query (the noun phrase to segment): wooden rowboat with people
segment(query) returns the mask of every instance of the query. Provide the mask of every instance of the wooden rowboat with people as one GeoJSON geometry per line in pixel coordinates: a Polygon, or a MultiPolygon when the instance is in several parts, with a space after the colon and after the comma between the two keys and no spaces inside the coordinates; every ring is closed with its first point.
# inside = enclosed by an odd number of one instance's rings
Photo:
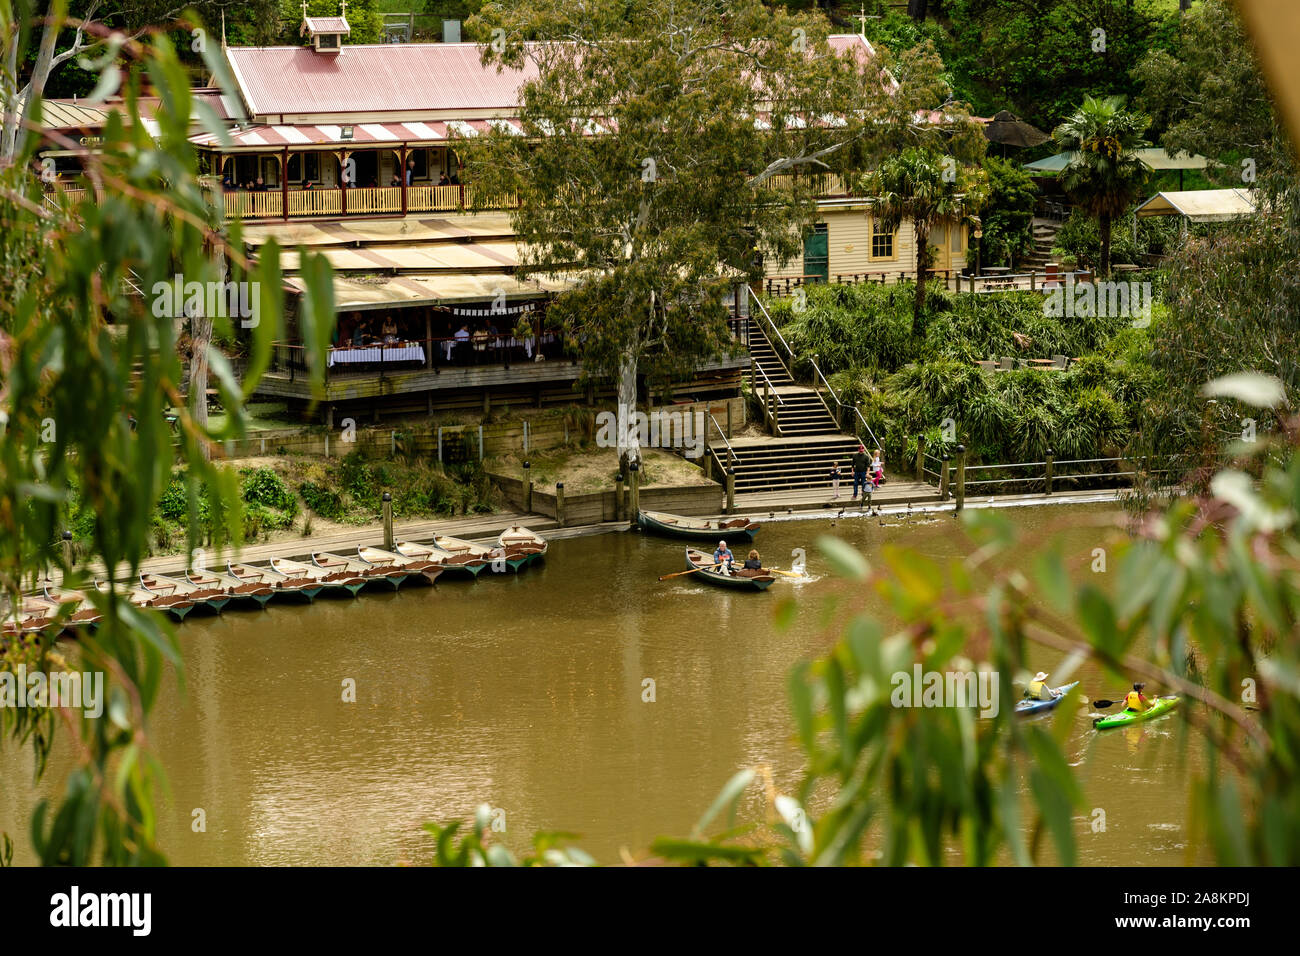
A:
{"type": "Polygon", "coordinates": [[[712,519],[692,518],[660,512],[638,511],[638,523],[644,530],[661,535],[704,543],[716,544],[719,539],[730,539],[734,541],[751,541],[762,525],[758,522],[744,517],[712,519]]]}
{"type": "Polygon", "coordinates": [[[410,571],[412,577],[422,577],[432,585],[445,569],[435,561],[407,556],[372,547],[357,545],[358,556],[361,561],[374,566],[396,566],[405,568],[410,571]]]}
{"type": "Polygon", "coordinates": [[[775,581],[775,577],[767,570],[745,570],[737,565],[731,569],[731,574],[726,573],[726,569],[714,567],[715,563],[711,555],[692,549],[686,549],[686,568],[698,572],[690,576],[712,585],[737,590],[761,591],[766,589],[775,581]]]}
{"type": "Polygon", "coordinates": [[[366,579],[355,571],[346,569],[336,570],[327,570],[318,566],[283,558],[270,558],[270,564],[274,570],[293,580],[310,579],[319,584],[323,590],[336,591],[345,591],[354,598],[358,592],[366,584],[366,579]]]}
{"type": "Polygon", "coordinates": [[[398,553],[407,558],[432,562],[440,566],[449,577],[476,579],[479,573],[489,565],[490,559],[466,551],[451,553],[433,544],[421,544],[416,542],[400,541],[395,546],[398,553]]]}

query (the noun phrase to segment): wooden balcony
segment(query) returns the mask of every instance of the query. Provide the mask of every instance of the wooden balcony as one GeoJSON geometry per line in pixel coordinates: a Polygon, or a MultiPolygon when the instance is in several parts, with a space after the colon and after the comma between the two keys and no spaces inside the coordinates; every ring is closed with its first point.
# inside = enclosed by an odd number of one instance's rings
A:
{"type": "MultiPolygon", "coordinates": [[[[228,191],[220,193],[226,218],[253,219],[393,215],[424,212],[456,212],[474,208],[496,210],[517,207],[516,197],[482,197],[472,185],[416,185],[404,188],[400,186],[383,187],[290,189],[285,191],[273,186],[264,191],[228,191]],[[405,191],[405,211],[402,205],[405,191]],[[286,199],[288,206],[287,217],[285,211],[286,199]]],[[[217,200],[217,190],[209,190],[214,204],[217,200]]]]}

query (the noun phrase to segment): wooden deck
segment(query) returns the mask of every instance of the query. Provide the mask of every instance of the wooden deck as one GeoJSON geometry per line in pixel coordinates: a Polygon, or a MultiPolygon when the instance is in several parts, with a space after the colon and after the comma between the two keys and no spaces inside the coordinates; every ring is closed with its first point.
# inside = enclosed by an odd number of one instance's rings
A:
{"type": "MultiPolygon", "coordinates": [[[[859,511],[865,507],[861,499],[852,499],[852,476],[841,480],[840,498],[834,499],[829,488],[738,494],[734,497],[737,514],[758,516],[777,512],[838,510],[859,511]]],[[[871,496],[871,506],[878,507],[911,503],[939,504],[940,500],[937,488],[929,484],[891,479],[871,496]]]]}

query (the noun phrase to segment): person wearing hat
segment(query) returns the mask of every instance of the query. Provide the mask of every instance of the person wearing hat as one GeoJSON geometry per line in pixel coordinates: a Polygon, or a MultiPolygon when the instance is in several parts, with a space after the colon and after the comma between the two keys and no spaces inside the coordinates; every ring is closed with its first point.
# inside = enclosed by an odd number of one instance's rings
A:
{"type": "Polygon", "coordinates": [[[1027,699],[1047,701],[1052,700],[1059,696],[1060,692],[1050,687],[1046,683],[1049,674],[1039,671],[1028,686],[1024,695],[1027,699]]]}
{"type": "Polygon", "coordinates": [[[1142,712],[1149,708],[1151,702],[1146,699],[1142,693],[1143,688],[1145,687],[1145,683],[1133,683],[1133,689],[1126,695],[1125,702],[1126,709],[1133,712],[1138,713],[1142,712]]]}

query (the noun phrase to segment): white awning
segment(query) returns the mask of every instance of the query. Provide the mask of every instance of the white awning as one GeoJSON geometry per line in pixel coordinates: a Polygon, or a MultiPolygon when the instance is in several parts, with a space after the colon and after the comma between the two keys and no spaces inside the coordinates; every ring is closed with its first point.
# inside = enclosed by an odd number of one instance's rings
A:
{"type": "Polygon", "coordinates": [[[1249,190],[1241,189],[1209,190],[1161,192],[1140,205],[1136,212],[1137,217],[1182,216],[1196,223],[1229,221],[1252,216],[1256,210],[1255,197],[1249,190]]]}

